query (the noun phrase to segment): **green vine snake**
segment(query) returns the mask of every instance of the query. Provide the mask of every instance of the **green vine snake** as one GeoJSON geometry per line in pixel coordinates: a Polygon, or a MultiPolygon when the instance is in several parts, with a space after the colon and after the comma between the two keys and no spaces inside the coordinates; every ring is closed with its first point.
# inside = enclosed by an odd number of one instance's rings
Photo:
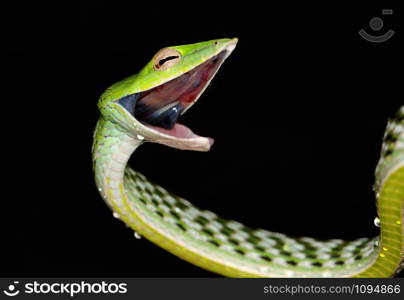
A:
{"type": "Polygon", "coordinates": [[[236,221],[224,219],[209,211],[199,209],[186,200],[170,193],[161,187],[150,182],[141,174],[126,165],[132,153],[144,142],[153,142],[184,150],[208,151],[213,143],[212,139],[196,135],[187,127],[177,122],[178,117],[191,107],[204,91],[224,61],[236,47],[237,38],[213,40],[194,44],[164,48],[157,52],[150,62],[138,73],[112,85],[101,96],[98,104],[101,114],[94,133],[93,164],[96,184],[101,195],[115,215],[135,231],[135,235],[142,236],[168,251],[189,262],[216,273],[232,277],[388,277],[396,275],[404,266],[403,204],[404,200],[404,105],[397,113],[396,117],[388,122],[381,151],[381,158],[376,169],[375,191],[378,217],[374,221],[380,227],[380,236],[373,238],[363,238],[347,241],[338,239],[322,240],[307,237],[293,238],[280,233],[251,228],[236,221]]]}

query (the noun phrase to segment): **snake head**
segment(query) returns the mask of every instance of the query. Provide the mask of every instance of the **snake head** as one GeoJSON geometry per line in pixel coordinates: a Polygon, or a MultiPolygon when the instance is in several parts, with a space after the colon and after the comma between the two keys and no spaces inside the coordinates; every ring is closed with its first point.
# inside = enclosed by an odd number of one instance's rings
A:
{"type": "Polygon", "coordinates": [[[151,61],[137,74],[129,77],[109,87],[100,98],[99,107],[103,116],[118,124],[130,135],[138,139],[162,144],[176,148],[187,150],[208,151],[213,143],[213,139],[196,135],[192,130],[182,124],[178,123],[178,118],[188,110],[199,98],[211,81],[224,61],[234,49],[238,40],[234,39],[220,39],[188,45],[163,48],[155,54],[151,61]]]}

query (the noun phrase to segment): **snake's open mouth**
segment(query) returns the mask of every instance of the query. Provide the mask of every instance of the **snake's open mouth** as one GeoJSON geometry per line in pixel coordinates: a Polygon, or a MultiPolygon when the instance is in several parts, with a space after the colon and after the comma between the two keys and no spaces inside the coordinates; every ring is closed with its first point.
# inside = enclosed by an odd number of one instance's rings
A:
{"type": "Polygon", "coordinates": [[[197,100],[214,76],[223,61],[229,54],[227,50],[224,50],[219,53],[208,60],[176,78],[149,90],[137,93],[121,98],[118,102],[139,121],[148,127],[164,134],[179,138],[190,138],[197,137],[190,129],[183,125],[177,123],[178,118],[182,114],[197,100]]]}

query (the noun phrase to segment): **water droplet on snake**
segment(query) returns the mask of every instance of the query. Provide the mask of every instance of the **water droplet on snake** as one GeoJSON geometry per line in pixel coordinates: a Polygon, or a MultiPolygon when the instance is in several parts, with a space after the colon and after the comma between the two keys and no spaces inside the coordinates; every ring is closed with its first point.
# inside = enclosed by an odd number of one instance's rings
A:
{"type": "Polygon", "coordinates": [[[397,220],[396,223],[396,224],[401,225],[402,224],[401,220],[397,220]]]}
{"type": "Polygon", "coordinates": [[[376,227],[380,227],[380,220],[377,216],[374,220],[374,224],[376,227]]]}
{"type": "Polygon", "coordinates": [[[138,140],[144,140],[144,137],[138,134],[137,137],[138,140]]]}
{"type": "Polygon", "coordinates": [[[117,219],[120,219],[120,217],[119,213],[115,212],[113,212],[113,217],[117,219]]]}
{"type": "Polygon", "coordinates": [[[134,237],[137,239],[141,239],[142,238],[140,234],[138,232],[134,231],[134,237]]]}
{"type": "Polygon", "coordinates": [[[266,266],[260,266],[259,269],[261,272],[266,272],[270,269],[266,266]]]}
{"type": "Polygon", "coordinates": [[[376,240],[375,242],[375,246],[379,246],[379,240],[376,240]]]}
{"type": "Polygon", "coordinates": [[[328,271],[326,271],[322,273],[322,276],[326,278],[329,277],[331,277],[331,273],[328,271]]]}
{"type": "Polygon", "coordinates": [[[386,255],[383,253],[378,254],[380,255],[380,257],[384,258],[386,255]]]}

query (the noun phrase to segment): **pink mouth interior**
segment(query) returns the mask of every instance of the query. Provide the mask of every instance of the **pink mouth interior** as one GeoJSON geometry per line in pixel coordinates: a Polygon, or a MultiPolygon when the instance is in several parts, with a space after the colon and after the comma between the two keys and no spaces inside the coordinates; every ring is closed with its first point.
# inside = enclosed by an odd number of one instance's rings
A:
{"type": "Polygon", "coordinates": [[[194,134],[191,129],[190,129],[184,125],[178,123],[176,124],[175,124],[174,128],[168,130],[160,127],[154,126],[147,126],[157,131],[167,135],[173,136],[178,138],[187,139],[198,137],[198,135],[194,134]]]}
{"type": "Polygon", "coordinates": [[[202,91],[210,81],[224,59],[226,51],[223,51],[200,65],[178,77],[152,89],[144,92],[139,93],[139,97],[136,105],[134,114],[136,118],[148,127],[167,135],[184,139],[189,139],[199,137],[187,127],[181,124],[177,123],[170,129],[166,129],[154,124],[150,124],[149,120],[157,115],[158,119],[160,113],[165,111],[166,107],[178,102],[180,106],[180,115],[191,105],[195,102],[202,91]]]}

